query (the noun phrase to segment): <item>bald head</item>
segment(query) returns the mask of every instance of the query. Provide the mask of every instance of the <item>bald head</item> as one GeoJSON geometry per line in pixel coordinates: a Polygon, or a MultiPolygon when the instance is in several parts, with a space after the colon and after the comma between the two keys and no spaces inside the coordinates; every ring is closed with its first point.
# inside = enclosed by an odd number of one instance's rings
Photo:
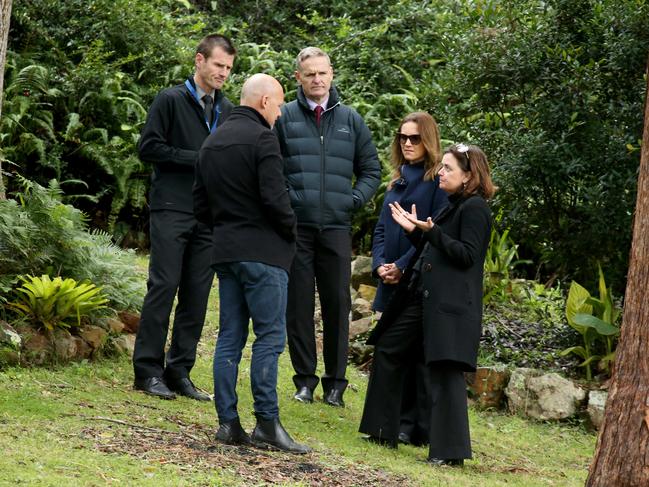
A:
{"type": "Polygon", "coordinates": [[[283,93],[283,89],[280,83],[273,77],[262,73],[257,73],[248,78],[244,83],[241,91],[240,104],[244,106],[249,106],[255,108],[258,101],[263,95],[270,95],[279,92],[283,93]]]}
{"type": "Polygon", "coordinates": [[[277,118],[281,115],[280,108],[284,101],[284,93],[282,85],[273,77],[262,73],[258,73],[253,75],[246,80],[241,90],[240,105],[253,108],[259,112],[266,120],[272,128],[277,118]]]}

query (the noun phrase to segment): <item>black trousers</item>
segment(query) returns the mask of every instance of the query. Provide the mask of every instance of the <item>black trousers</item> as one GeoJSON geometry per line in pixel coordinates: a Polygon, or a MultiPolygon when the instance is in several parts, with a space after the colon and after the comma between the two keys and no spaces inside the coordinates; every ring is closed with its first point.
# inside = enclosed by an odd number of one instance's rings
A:
{"type": "MultiPolygon", "coordinates": [[[[400,427],[400,414],[404,381],[409,370],[421,352],[422,342],[422,311],[420,298],[413,296],[395,322],[381,335],[375,348],[372,371],[370,377],[363,414],[359,431],[396,444],[400,427]]],[[[429,417],[429,458],[456,459],[471,458],[470,435],[469,430],[466,387],[463,372],[458,364],[446,362],[433,362],[426,365],[423,381],[429,417]]]]}
{"type": "Polygon", "coordinates": [[[196,358],[196,349],[203,328],[208,298],[214,274],[210,265],[212,245],[211,229],[195,220],[192,214],[174,211],[159,210],[150,212],[150,230],[151,246],[146,296],[143,305],[133,358],[134,373],[137,378],[162,377],[173,380],[188,377],[196,358]],[[169,326],[169,320],[176,293],[178,297],[170,345],[165,359],[165,347],[169,326]]]}
{"type": "Polygon", "coordinates": [[[327,392],[333,389],[344,390],[348,384],[345,378],[348,350],[349,316],[351,308],[350,284],[351,276],[351,233],[345,229],[318,229],[298,226],[297,251],[291,270],[289,281],[287,315],[287,331],[289,351],[295,373],[293,380],[296,388],[309,387],[312,391],[318,384],[319,380],[316,374],[317,357],[314,320],[315,298],[315,288],[316,282],[320,299],[323,325],[323,355],[325,370],[322,380],[323,389],[327,392]]]}
{"type": "Polygon", "coordinates": [[[426,393],[425,379],[427,372],[427,367],[424,362],[423,352],[420,348],[421,354],[414,363],[410,364],[405,374],[403,385],[401,407],[399,433],[405,434],[412,445],[427,445],[429,436],[429,422],[428,399],[426,393]]]}

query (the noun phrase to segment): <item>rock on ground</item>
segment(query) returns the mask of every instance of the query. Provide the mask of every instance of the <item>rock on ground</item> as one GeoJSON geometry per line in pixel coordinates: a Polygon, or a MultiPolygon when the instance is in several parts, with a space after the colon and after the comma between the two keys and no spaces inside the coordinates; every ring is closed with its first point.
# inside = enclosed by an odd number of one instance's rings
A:
{"type": "Polygon", "coordinates": [[[489,367],[478,367],[475,373],[465,374],[469,391],[475,405],[485,409],[492,408],[499,409],[503,403],[505,398],[505,389],[509,382],[510,372],[503,364],[489,367]]]}
{"type": "Polygon", "coordinates": [[[588,397],[587,414],[593,426],[597,429],[599,429],[603,421],[608,392],[604,390],[593,390],[589,392],[588,397]]]}
{"type": "Polygon", "coordinates": [[[584,390],[577,386],[571,381],[562,377],[555,373],[547,373],[534,369],[520,368],[513,371],[508,385],[505,392],[508,400],[508,407],[510,412],[524,415],[541,420],[558,420],[568,418],[574,415],[587,395],[584,390]]]}
{"type": "Polygon", "coordinates": [[[365,256],[356,256],[351,265],[351,284],[354,289],[359,289],[360,284],[365,284],[371,286],[376,286],[376,280],[372,275],[372,258],[365,256]]]}

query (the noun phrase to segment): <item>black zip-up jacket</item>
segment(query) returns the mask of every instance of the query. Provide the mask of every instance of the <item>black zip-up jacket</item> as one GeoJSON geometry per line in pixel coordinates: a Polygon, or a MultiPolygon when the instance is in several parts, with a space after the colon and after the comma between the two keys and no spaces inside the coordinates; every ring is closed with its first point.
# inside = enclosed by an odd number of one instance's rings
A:
{"type": "Polygon", "coordinates": [[[284,171],[287,179],[292,206],[298,219],[298,225],[322,228],[350,228],[353,211],[359,209],[373,196],[380,182],[381,170],[376,149],[372,141],[370,132],[362,118],[356,111],[340,102],[336,89],[331,86],[327,109],[322,115],[320,127],[316,126],[314,112],[309,108],[301,85],[297,92],[297,99],[282,107],[282,116],[277,120],[276,127],[284,159],[284,171]]]}
{"type": "MultiPolygon", "coordinates": [[[[160,92],[154,100],[148,112],[147,119],[142,131],[138,146],[140,159],[153,165],[149,203],[151,210],[171,210],[188,213],[193,213],[192,190],[194,171],[199,149],[210,132],[205,119],[203,108],[183,83],[160,92]]],[[[228,118],[233,107],[232,103],[218,90],[215,97],[215,110],[220,110],[217,127],[228,118]]],[[[188,79],[195,89],[193,76],[188,79]]]]}
{"type": "Polygon", "coordinates": [[[290,204],[282,168],[282,159],[276,134],[272,132],[266,120],[253,108],[241,106],[234,108],[227,122],[206,140],[200,151],[194,186],[194,212],[197,220],[213,228],[213,264],[245,261],[260,262],[282,268],[289,272],[295,251],[296,229],[296,220],[290,204]]]}

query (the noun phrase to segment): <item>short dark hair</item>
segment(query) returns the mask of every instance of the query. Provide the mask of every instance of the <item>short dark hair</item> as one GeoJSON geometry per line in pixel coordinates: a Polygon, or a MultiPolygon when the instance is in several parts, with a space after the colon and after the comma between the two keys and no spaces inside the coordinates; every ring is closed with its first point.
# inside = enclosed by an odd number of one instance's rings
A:
{"type": "Polygon", "coordinates": [[[210,57],[215,47],[219,47],[229,55],[236,55],[236,50],[231,40],[226,36],[219,34],[212,34],[206,36],[201,40],[196,49],[196,54],[201,54],[206,59],[210,57]]]}

